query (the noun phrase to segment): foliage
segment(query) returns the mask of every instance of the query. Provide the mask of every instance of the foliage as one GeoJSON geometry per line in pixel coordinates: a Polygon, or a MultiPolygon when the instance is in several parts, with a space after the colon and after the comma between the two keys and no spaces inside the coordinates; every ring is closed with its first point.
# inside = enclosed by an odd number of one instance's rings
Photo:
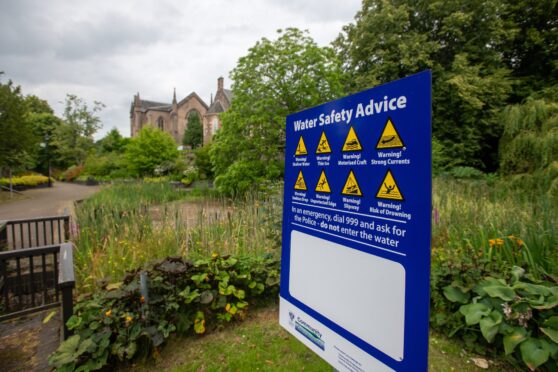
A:
{"type": "Polygon", "coordinates": [[[177,159],[179,154],[174,139],[167,133],[148,125],[141,130],[136,137],[132,138],[126,149],[126,157],[131,171],[135,174],[142,176],[154,175],[157,167],[162,165],[166,162],[173,162],[177,159]]]}
{"type": "Polygon", "coordinates": [[[241,57],[231,74],[234,99],[231,108],[221,116],[222,126],[214,138],[210,154],[216,176],[215,182],[218,189],[229,195],[242,194],[263,180],[272,180],[281,177],[283,170],[285,139],[284,119],[286,115],[338,97],[342,94],[342,74],[339,61],[330,48],[319,47],[306,32],[290,28],[284,31],[279,30],[279,38],[273,41],[263,38],[251,48],[246,56],[241,57]]]}
{"type": "Polygon", "coordinates": [[[84,171],[84,166],[82,165],[74,165],[72,166],[71,166],[65,171],[61,174],[60,179],[67,182],[71,182],[81,176],[84,171]]]}
{"type": "Polygon", "coordinates": [[[465,265],[446,269],[443,275],[439,270],[434,273],[433,290],[433,324],[445,329],[451,334],[458,334],[470,344],[476,343],[482,345],[491,344],[496,348],[523,361],[531,371],[546,363],[549,368],[558,366],[558,285],[534,280],[531,276],[525,274],[525,270],[516,266],[511,269],[509,280],[499,279],[483,275],[482,266],[474,265],[470,267],[465,265]]]}
{"type": "Polygon", "coordinates": [[[197,111],[191,111],[188,117],[187,123],[187,127],[185,130],[183,138],[183,145],[189,146],[193,149],[197,148],[203,144],[203,129],[201,119],[197,111]]]}
{"type": "Polygon", "coordinates": [[[553,101],[542,99],[529,99],[524,104],[507,106],[502,114],[502,120],[505,124],[504,132],[500,141],[500,159],[501,171],[505,174],[532,172],[546,168],[554,161],[558,161],[558,101],[553,101]]]}
{"type": "Polygon", "coordinates": [[[143,270],[138,269],[128,273],[122,282],[107,285],[104,291],[96,293],[88,298],[82,298],[75,307],[74,314],[68,322],[68,326],[75,334],[61,344],[58,349],[49,359],[50,364],[60,370],[88,369],[96,371],[113,360],[123,361],[130,360],[139,355],[147,355],[159,346],[173,333],[185,334],[189,333],[202,334],[217,327],[221,323],[244,318],[248,308],[261,298],[271,298],[277,294],[279,282],[279,262],[271,257],[238,258],[213,254],[210,259],[203,259],[193,262],[178,257],[165,259],[154,263],[143,270]],[[141,291],[140,273],[146,273],[148,278],[148,295],[141,291]]]}
{"type": "Polygon", "coordinates": [[[130,139],[122,137],[117,128],[112,128],[102,139],[98,140],[95,144],[100,154],[113,153],[123,153],[127,144],[130,139]]]}
{"type": "MultiPolygon", "coordinates": [[[[48,177],[40,175],[24,175],[17,177],[12,177],[11,180],[12,186],[22,188],[35,187],[40,185],[44,185],[48,183],[48,177]]],[[[0,186],[10,186],[10,178],[0,178],[0,186]]]]}
{"type": "Polygon", "coordinates": [[[128,164],[124,154],[121,154],[115,151],[116,152],[109,152],[98,154],[90,154],[87,158],[84,167],[84,173],[91,176],[96,177],[121,178],[125,178],[130,176],[128,169],[128,164]]]}
{"type": "Polygon", "coordinates": [[[366,0],[355,18],[355,22],[344,27],[344,31],[334,43],[340,56],[346,57],[345,68],[351,77],[349,89],[355,91],[393,80],[429,68],[433,70],[433,134],[444,146],[450,166],[457,165],[471,166],[490,171],[496,170],[498,140],[502,129],[498,114],[499,109],[506,104],[512,89],[511,71],[502,60],[502,52],[515,35],[506,17],[507,6],[504,0],[476,1],[456,1],[366,0]]]}
{"type": "Polygon", "coordinates": [[[94,145],[93,136],[102,125],[97,115],[105,106],[100,102],[94,101],[93,108],[90,109],[85,101],[73,94],[66,94],[65,107],[63,117],[63,124],[56,128],[52,142],[55,146],[57,155],[60,161],[68,164],[73,164],[82,165],[84,162],[90,150],[92,150],[94,145]]]}
{"type": "Polygon", "coordinates": [[[80,290],[90,290],[97,285],[97,280],[106,277],[120,278],[126,270],[137,268],[149,261],[167,256],[186,255],[205,255],[217,252],[222,254],[257,255],[273,252],[279,248],[281,220],[281,196],[278,192],[270,196],[248,194],[245,200],[232,204],[226,200],[206,197],[207,191],[194,189],[186,191],[174,188],[167,183],[141,183],[123,182],[104,187],[100,192],[85,200],[76,207],[77,235],[75,242],[78,248],[75,253],[75,268],[80,290]],[[188,202],[167,204],[182,199],[191,200],[188,202]]]}
{"type": "Polygon", "coordinates": [[[21,88],[8,81],[6,84],[0,82],[0,172],[4,167],[13,168],[26,168],[29,164],[30,155],[33,153],[38,141],[29,119],[28,106],[21,92],[21,88]]]}
{"type": "Polygon", "coordinates": [[[209,143],[199,148],[194,151],[195,157],[195,165],[198,169],[199,177],[202,179],[213,179],[214,175],[213,168],[211,161],[210,155],[211,149],[211,143],[209,143]]]}

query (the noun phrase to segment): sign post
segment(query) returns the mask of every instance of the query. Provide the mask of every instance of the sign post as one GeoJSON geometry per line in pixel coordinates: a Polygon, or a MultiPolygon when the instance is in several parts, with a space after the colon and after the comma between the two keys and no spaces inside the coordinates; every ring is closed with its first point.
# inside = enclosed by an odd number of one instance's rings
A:
{"type": "Polygon", "coordinates": [[[280,296],[280,324],[339,371],[427,371],[428,344],[431,213],[431,71],[426,71],[291,115],[287,116],[281,285],[280,296]]]}

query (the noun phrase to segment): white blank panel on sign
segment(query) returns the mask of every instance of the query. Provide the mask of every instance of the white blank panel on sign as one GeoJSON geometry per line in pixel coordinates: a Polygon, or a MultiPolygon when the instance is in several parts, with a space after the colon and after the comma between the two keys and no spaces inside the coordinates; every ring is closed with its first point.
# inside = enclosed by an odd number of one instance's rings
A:
{"type": "Polygon", "coordinates": [[[289,291],[292,296],[359,338],[396,360],[402,360],[404,349],[405,270],[401,264],[294,230],[291,235],[289,291]]]}

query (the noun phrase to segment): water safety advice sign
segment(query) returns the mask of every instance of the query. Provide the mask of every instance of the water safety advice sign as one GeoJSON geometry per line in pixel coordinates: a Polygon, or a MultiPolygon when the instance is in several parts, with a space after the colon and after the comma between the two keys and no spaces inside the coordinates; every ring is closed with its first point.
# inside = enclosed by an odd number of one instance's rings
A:
{"type": "Polygon", "coordinates": [[[431,71],[427,71],[287,116],[286,147],[280,314],[280,324],[339,371],[427,371],[431,216],[431,71]]]}

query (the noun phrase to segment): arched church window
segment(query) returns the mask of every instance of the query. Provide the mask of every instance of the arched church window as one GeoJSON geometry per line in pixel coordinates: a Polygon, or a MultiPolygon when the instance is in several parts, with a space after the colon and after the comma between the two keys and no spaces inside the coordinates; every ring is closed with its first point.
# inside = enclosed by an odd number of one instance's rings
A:
{"type": "Polygon", "coordinates": [[[157,121],[157,125],[158,129],[162,130],[163,132],[164,130],[164,121],[162,117],[159,117],[157,121]]]}

